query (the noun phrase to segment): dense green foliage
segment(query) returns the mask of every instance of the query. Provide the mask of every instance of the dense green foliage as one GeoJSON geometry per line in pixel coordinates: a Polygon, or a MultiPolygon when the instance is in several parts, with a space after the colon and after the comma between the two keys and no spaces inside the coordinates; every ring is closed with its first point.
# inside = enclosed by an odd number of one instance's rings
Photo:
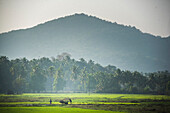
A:
{"type": "Polygon", "coordinates": [[[111,93],[137,93],[166,94],[170,94],[170,74],[168,71],[164,71],[151,73],[141,73],[136,71],[134,72],[129,71],[125,71],[118,69],[114,66],[109,65],[104,67],[99,64],[95,64],[93,60],[86,61],[82,58],[78,61],[71,59],[69,53],[64,53],[55,58],[50,59],[45,57],[38,59],[28,60],[25,58],[10,60],[7,57],[3,56],[0,57],[0,92],[3,93],[14,94],[12,93],[35,92],[57,92],[62,91],[83,92],[92,93],[90,92],[111,93]]]}

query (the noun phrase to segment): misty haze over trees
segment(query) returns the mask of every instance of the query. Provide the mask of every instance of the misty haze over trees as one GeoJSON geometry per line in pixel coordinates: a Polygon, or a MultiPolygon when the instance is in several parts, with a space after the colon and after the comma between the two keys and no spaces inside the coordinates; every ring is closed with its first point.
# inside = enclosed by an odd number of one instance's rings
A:
{"type": "Polygon", "coordinates": [[[62,91],[69,92],[85,92],[89,93],[93,92],[102,93],[136,93],[159,94],[170,94],[170,51],[170,37],[163,38],[158,36],[154,36],[150,34],[144,33],[134,27],[121,25],[105,21],[95,17],[82,14],[73,15],[53,20],[28,29],[12,31],[7,33],[0,34],[0,93],[6,93],[11,94],[15,93],[36,92],[58,92],[62,91]],[[57,56],[57,58],[51,57],[64,51],[66,52],[57,56]]]}
{"type": "Polygon", "coordinates": [[[68,16],[50,21],[25,30],[18,30],[6,33],[0,34],[0,56],[8,56],[10,59],[21,58],[25,57],[30,60],[34,58],[45,57],[49,58],[58,54],[62,52],[67,52],[71,54],[74,59],[78,60],[79,58],[83,58],[88,60],[92,59],[97,62],[104,66],[111,64],[124,70],[136,71],[143,72],[151,72],[162,71],[166,70],[170,71],[170,52],[168,52],[170,49],[170,37],[163,38],[158,36],[154,36],[150,34],[143,33],[138,29],[134,27],[121,25],[116,23],[117,22],[113,23],[103,20],[96,17],[90,16],[83,14],[77,14],[68,16]]]}
{"type": "Polygon", "coordinates": [[[51,59],[44,57],[42,58],[29,60],[25,58],[16,59],[14,60],[10,60],[5,56],[0,56],[0,93],[14,94],[29,92],[58,92],[62,91],[71,92],[84,92],[89,93],[93,92],[102,93],[136,93],[157,94],[170,94],[170,73],[167,71],[162,71],[150,73],[142,73],[135,71],[134,72],[126,70],[124,71],[119,69],[114,66],[110,65],[104,67],[97,63],[91,60],[87,61],[82,58],[78,61],[74,59],[71,59],[71,55],[67,53],[62,54],[57,56],[57,58],[52,57],[51,59]]]}

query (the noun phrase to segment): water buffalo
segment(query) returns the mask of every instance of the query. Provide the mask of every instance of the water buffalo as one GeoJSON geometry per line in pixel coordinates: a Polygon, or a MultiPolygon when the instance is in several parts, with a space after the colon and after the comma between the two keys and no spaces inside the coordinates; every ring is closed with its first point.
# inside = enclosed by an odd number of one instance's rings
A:
{"type": "Polygon", "coordinates": [[[58,101],[63,104],[68,104],[69,100],[71,104],[72,102],[72,100],[70,99],[66,99],[58,101]]]}
{"type": "Polygon", "coordinates": [[[60,100],[59,102],[63,104],[68,104],[68,101],[60,100]]]}

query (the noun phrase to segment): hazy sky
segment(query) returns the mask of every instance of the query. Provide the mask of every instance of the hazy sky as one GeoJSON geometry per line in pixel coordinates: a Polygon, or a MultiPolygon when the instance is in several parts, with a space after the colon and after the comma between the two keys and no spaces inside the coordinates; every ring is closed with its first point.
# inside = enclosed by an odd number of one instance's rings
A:
{"type": "Polygon", "coordinates": [[[87,13],[85,14],[96,16],[100,18],[121,24],[134,26],[144,32],[150,33],[156,35],[164,36],[165,37],[170,35],[170,0],[0,0],[0,33],[5,32],[12,30],[21,29],[31,27],[44,22],[61,17],[68,15],[70,15],[76,13],[87,13]]]}

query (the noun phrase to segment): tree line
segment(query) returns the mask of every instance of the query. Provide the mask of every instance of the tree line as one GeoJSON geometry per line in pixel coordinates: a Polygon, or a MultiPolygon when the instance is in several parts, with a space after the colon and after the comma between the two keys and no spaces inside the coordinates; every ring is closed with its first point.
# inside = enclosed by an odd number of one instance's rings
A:
{"type": "Polygon", "coordinates": [[[99,93],[133,93],[138,94],[136,93],[147,94],[170,94],[170,73],[167,71],[161,71],[150,73],[145,73],[134,71],[134,72],[126,70],[121,70],[115,66],[109,65],[104,67],[97,63],[94,63],[94,61],[90,60],[88,62],[82,58],[79,60],[71,59],[71,55],[67,53],[62,54],[57,56],[57,58],[51,57],[53,58],[48,58],[44,57],[42,58],[29,60],[25,58],[10,60],[5,56],[0,56],[0,93],[13,94],[17,94],[31,92],[51,92],[70,91],[74,92],[99,93]]]}

